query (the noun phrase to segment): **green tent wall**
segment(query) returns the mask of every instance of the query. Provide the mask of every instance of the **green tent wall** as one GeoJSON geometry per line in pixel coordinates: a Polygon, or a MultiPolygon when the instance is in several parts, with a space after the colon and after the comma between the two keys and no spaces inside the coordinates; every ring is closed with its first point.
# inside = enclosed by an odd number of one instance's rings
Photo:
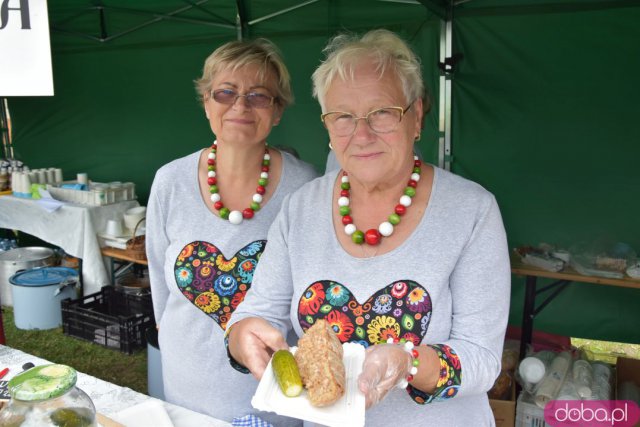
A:
{"type": "MultiPolygon", "coordinates": [[[[640,252],[639,214],[640,210],[640,121],[638,115],[640,60],[640,7],[637,1],[594,1],[578,0],[548,3],[498,0],[472,0],[453,8],[453,52],[465,55],[453,72],[452,171],[478,182],[495,194],[501,207],[511,247],[546,242],[567,247],[583,242],[601,241],[626,242],[640,252]]],[[[174,0],[146,2],[143,9],[155,11],[158,22],[103,43],[85,36],[110,37],[155,18],[118,9],[131,6],[129,1],[105,1],[103,32],[98,9],[85,10],[95,2],[75,0],[49,1],[55,94],[52,98],[10,98],[16,155],[32,167],[62,167],[68,180],[78,172],[87,172],[93,181],[135,181],[141,202],[145,203],[155,170],[166,162],[210,144],[212,136],[192,86],[206,56],[220,44],[238,37],[234,26],[239,5],[247,22],[300,3],[293,0],[200,1],[198,7],[167,17],[187,3],[174,0]]],[[[438,124],[438,73],[440,21],[436,13],[447,14],[447,2],[432,0],[410,3],[363,0],[322,0],[247,27],[248,36],[267,36],[281,47],[292,74],[296,100],[270,138],[270,143],[290,145],[319,170],[323,170],[328,139],[319,121],[320,108],[311,97],[310,77],[328,37],[340,30],[362,31],[382,26],[398,32],[411,43],[422,59],[425,80],[435,101],[419,146],[427,160],[437,164],[438,124]]],[[[535,328],[559,334],[640,343],[640,328],[635,327],[640,309],[640,291],[578,283],[571,285],[536,318],[535,328]]],[[[514,276],[510,324],[519,325],[522,317],[523,279],[514,276]]]]}

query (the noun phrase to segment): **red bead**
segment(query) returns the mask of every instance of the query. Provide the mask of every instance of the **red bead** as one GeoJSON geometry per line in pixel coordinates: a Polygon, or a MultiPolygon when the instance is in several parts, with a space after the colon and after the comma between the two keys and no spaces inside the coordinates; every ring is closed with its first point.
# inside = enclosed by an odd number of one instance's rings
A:
{"type": "Polygon", "coordinates": [[[418,358],[419,356],[419,352],[417,350],[413,349],[411,352],[411,353],[414,358],[418,358]]]}
{"type": "Polygon", "coordinates": [[[350,191],[348,190],[341,190],[340,195],[343,197],[349,197],[350,193],[350,191]]]}
{"type": "Polygon", "coordinates": [[[409,180],[408,185],[409,186],[415,188],[417,187],[417,182],[414,180],[409,180]]]}
{"type": "Polygon", "coordinates": [[[207,181],[209,185],[215,185],[217,182],[217,178],[215,177],[208,177],[207,181]]]}
{"type": "Polygon", "coordinates": [[[269,166],[264,165],[261,167],[261,171],[264,172],[269,172],[269,166]]]}
{"type": "Polygon", "coordinates": [[[364,236],[366,243],[373,246],[379,244],[381,240],[381,235],[377,229],[370,229],[365,232],[365,236],[364,236]]]}
{"type": "Polygon", "coordinates": [[[399,339],[396,337],[395,336],[393,340],[395,344],[399,343],[399,339]]]}
{"type": "Polygon", "coordinates": [[[251,219],[254,215],[254,211],[250,208],[247,208],[243,210],[242,215],[243,213],[243,218],[247,219],[251,219]]]}
{"type": "Polygon", "coordinates": [[[342,224],[345,225],[351,224],[353,221],[351,216],[349,215],[344,215],[342,218],[342,224]]]}
{"type": "Polygon", "coordinates": [[[413,381],[414,378],[413,375],[409,375],[407,378],[407,382],[409,382],[413,381]]]}
{"type": "Polygon", "coordinates": [[[421,166],[421,160],[417,159],[419,160],[415,160],[414,162],[414,166],[417,167],[421,166]]]}
{"type": "Polygon", "coordinates": [[[257,193],[261,195],[264,195],[266,191],[264,186],[259,185],[256,190],[257,193]]]}
{"type": "Polygon", "coordinates": [[[222,202],[220,201],[218,201],[214,203],[214,208],[217,210],[219,210],[223,208],[224,206],[222,202]]]}
{"type": "Polygon", "coordinates": [[[210,165],[215,165],[215,159],[207,159],[207,164],[210,165]]]}
{"type": "Polygon", "coordinates": [[[395,208],[395,213],[401,216],[405,214],[406,212],[406,208],[404,205],[400,204],[397,204],[395,208]]]}

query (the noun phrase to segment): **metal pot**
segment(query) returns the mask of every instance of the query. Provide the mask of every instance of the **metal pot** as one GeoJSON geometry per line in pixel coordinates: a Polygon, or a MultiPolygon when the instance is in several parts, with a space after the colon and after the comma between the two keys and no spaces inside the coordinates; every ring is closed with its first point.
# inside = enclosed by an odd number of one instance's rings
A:
{"type": "Polygon", "coordinates": [[[55,261],[55,255],[53,249],[42,247],[25,247],[13,249],[5,252],[0,252],[0,304],[7,306],[13,306],[11,287],[9,278],[19,271],[31,269],[36,267],[53,265],[55,261]]]}

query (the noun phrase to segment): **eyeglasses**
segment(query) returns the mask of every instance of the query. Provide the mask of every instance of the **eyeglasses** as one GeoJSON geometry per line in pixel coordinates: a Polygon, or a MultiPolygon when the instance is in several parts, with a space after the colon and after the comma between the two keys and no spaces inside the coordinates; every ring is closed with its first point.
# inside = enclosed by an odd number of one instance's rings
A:
{"type": "Polygon", "coordinates": [[[239,94],[235,91],[230,89],[219,89],[210,91],[210,97],[220,104],[231,105],[235,104],[236,100],[241,97],[245,98],[249,106],[253,108],[267,108],[273,105],[276,98],[269,95],[257,92],[249,92],[245,94],[239,94]]]}
{"type": "Polygon", "coordinates": [[[386,107],[374,110],[361,117],[357,117],[350,113],[338,111],[325,113],[321,115],[321,120],[329,132],[335,136],[341,137],[350,136],[355,132],[358,120],[364,119],[373,132],[381,134],[390,133],[396,130],[403,117],[413,104],[413,102],[405,108],[399,107],[386,107]]]}

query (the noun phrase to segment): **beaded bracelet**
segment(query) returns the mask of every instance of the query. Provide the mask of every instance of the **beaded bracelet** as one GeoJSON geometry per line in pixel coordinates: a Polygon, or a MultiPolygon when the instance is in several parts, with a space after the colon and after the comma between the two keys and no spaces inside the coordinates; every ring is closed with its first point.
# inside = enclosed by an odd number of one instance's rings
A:
{"type": "Polygon", "coordinates": [[[420,363],[419,358],[419,352],[415,348],[413,341],[408,341],[404,339],[388,338],[387,341],[388,344],[400,344],[405,351],[412,357],[411,367],[409,373],[407,377],[400,380],[397,386],[398,388],[405,389],[414,378],[418,371],[418,367],[420,363]]]}

